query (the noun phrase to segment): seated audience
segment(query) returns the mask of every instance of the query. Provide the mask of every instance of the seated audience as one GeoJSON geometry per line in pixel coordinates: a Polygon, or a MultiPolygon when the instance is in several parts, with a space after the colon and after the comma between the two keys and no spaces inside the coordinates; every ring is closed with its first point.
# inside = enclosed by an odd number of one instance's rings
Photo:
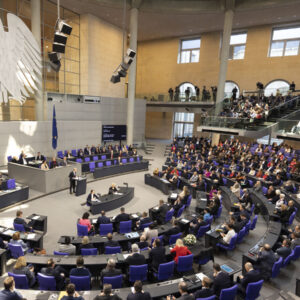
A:
{"type": "Polygon", "coordinates": [[[105,277],[112,277],[117,276],[122,274],[122,271],[118,269],[116,269],[116,260],[114,258],[110,258],[107,263],[107,264],[106,268],[102,270],[100,274],[101,282],[102,284],[104,276],[105,277]]]}
{"type": "Polygon", "coordinates": [[[160,200],[159,203],[158,214],[159,212],[158,220],[156,220],[160,223],[158,224],[161,224],[165,223],[165,218],[166,214],[169,210],[169,206],[163,201],[165,200],[160,200]]]}
{"type": "Polygon", "coordinates": [[[85,299],[81,296],[79,294],[75,289],[75,285],[71,283],[69,283],[66,288],[67,296],[65,295],[60,299],[63,300],[83,300],[85,299]]]}
{"type": "Polygon", "coordinates": [[[72,244],[71,243],[71,239],[68,235],[67,237],[66,235],[64,244],[60,244],[59,247],[58,251],[64,253],[68,253],[70,255],[75,255],[76,253],[76,246],[72,244]]]}
{"type": "Polygon", "coordinates": [[[112,285],[110,284],[104,284],[103,287],[103,291],[92,300],[121,300],[121,298],[117,295],[112,293],[112,285]]]}
{"type": "Polygon", "coordinates": [[[158,231],[159,230],[155,229],[155,224],[153,223],[149,225],[149,228],[145,228],[143,234],[144,235],[147,242],[150,247],[151,245],[152,239],[158,237],[158,231]]]}
{"type": "Polygon", "coordinates": [[[11,244],[15,245],[19,245],[21,246],[24,253],[24,254],[28,251],[28,247],[26,243],[20,238],[20,232],[16,232],[12,235],[12,239],[8,242],[11,244]]]}
{"type": "Polygon", "coordinates": [[[130,219],[130,215],[126,213],[125,212],[125,208],[123,207],[121,207],[120,212],[121,213],[117,215],[115,219],[115,222],[118,223],[125,221],[129,221],[130,219]]]}
{"type": "Polygon", "coordinates": [[[291,246],[291,241],[288,239],[284,239],[282,244],[281,247],[276,250],[276,254],[277,256],[281,256],[283,259],[284,260],[288,256],[290,255],[292,251],[291,246]]]}
{"type": "Polygon", "coordinates": [[[222,244],[226,245],[230,244],[231,239],[236,233],[234,229],[233,230],[233,225],[230,223],[228,223],[225,225],[227,232],[226,234],[222,232],[220,233],[221,237],[218,242],[222,244]]]}
{"type": "Polygon", "coordinates": [[[4,289],[0,291],[0,300],[24,300],[23,296],[15,289],[15,282],[13,277],[9,276],[5,278],[3,283],[4,285],[4,289]]]}
{"type": "Polygon", "coordinates": [[[82,225],[89,227],[88,228],[88,232],[90,233],[94,231],[94,227],[91,223],[89,219],[89,215],[91,215],[87,212],[85,212],[82,217],[79,221],[79,224],[82,225]]]}
{"type": "Polygon", "coordinates": [[[24,256],[19,256],[13,268],[13,273],[15,274],[22,275],[26,275],[28,282],[29,286],[32,288],[34,285],[36,281],[35,275],[34,272],[34,268],[32,265],[28,267],[24,256]]]}
{"type": "Polygon", "coordinates": [[[177,264],[178,262],[178,257],[183,256],[189,255],[192,254],[188,247],[184,246],[183,241],[182,239],[177,239],[176,243],[174,248],[170,250],[170,254],[171,253],[175,254],[174,260],[177,264]]]}
{"type": "Polygon", "coordinates": [[[212,288],[211,289],[212,284],[212,280],[205,276],[204,277],[201,283],[202,283],[202,288],[194,293],[194,297],[195,299],[202,298],[207,298],[215,294],[214,293],[214,292],[212,288]]]}
{"type": "Polygon", "coordinates": [[[174,219],[172,223],[172,227],[168,230],[165,233],[163,237],[164,244],[168,244],[169,243],[169,239],[171,235],[173,235],[177,234],[181,232],[178,221],[174,219]]]}
{"type": "Polygon", "coordinates": [[[147,248],[148,250],[148,245],[149,247],[147,240],[146,242],[146,237],[143,233],[140,237],[140,241],[136,243],[141,250],[147,248]]]}
{"type": "Polygon", "coordinates": [[[150,300],[152,299],[149,293],[150,292],[147,292],[143,291],[142,286],[142,282],[140,281],[135,281],[133,288],[134,290],[130,293],[128,294],[127,299],[128,300],[150,300]]]}
{"type": "Polygon", "coordinates": [[[148,214],[147,212],[143,212],[142,215],[142,216],[139,221],[136,222],[136,226],[139,227],[142,225],[147,224],[152,222],[150,218],[149,216],[148,218],[148,214]]]}
{"type": "Polygon", "coordinates": [[[81,249],[88,249],[95,248],[95,247],[91,242],[90,244],[89,238],[88,236],[84,236],[82,239],[82,241],[80,245],[78,247],[77,255],[81,255],[81,249]]]}
{"type": "Polygon", "coordinates": [[[259,270],[261,275],[264,280],[268,280],[270,279],[273,265],[276,261],[277,259],[275,254],[269,244],[265,244],[260,250],[258,255],[256,269],[258,269],[259,270]]]}
{"type": "Polygon", "coordinates": [[[89,276],[91,279],[91,276],[90,271],[86,268],[84,266],[84,260],[82,256],[79,256],[76,260],[76,268],[72,268],[70,272],[70,276],[89,276]]]}
{"type": "Polygon", "coordinates": [[[102,209],[101,214],[98,218],[97,220],[98,228],[100,224],[109,224],[111,223],[110,218],[106,217],[106,214],[104,210],[103,211],[102,209]]]}
{"type": "Polygon", "coordinates": [[[41,269],[41,274],[48,276],[54,276],[54,277],[56,281],[56,289],[59,290],[63,290],[65,283],[64,284],[66,271],[60,266],[55,266],[54,260],[51,257],[47,262],[47,266],[41,269]]]}
{"type": "Polygon", "coordinates": [[[39,152],[37,152],[37,155],[35,159],[38,161],[44,161],[45,160],[45,156],[43,155],[39,152]]]}
{"type": "Polygon", "coordinates": [[[116,247],[120,246],[118,242],[119,241],[115,241],[114,242],[112,233],[108,233],[107,236],[107,240],[108,241],[104,242],[104,248],[107,247],[116,247]]]}
{"type": "Polygon", "coordinates": [[[153,270],[157,272],[160,264],[165,263],[166,261],[165,252],[165,248],[161,243],[160,238],[159,240],[158,238],[154,240],[152,249],[150,250],[149,255],[149,264],[153,270]]]}
{"type": "Polygon", "coordinates": [[[19,209],[16,213],[16,217],[13,222],[15,224],[20,224],[24,226],[25,230],[26,231],[30,231],[32,230],[32,226],[34,223],[34,221],[30,221],[28,224],[23,217],[23,212],[20,210],[19,209]]]}
{"type": "Polygon", "coordinates": [[[180,294],[180,297],[178,298],[167,296],[167,300],[172,300],[176,299],[185,300],[193,300],[195,299],[193,295],[188,293],[188,286],[186,282],[184,281],[180,281],[178,285],[178,289],[180,294]]]}
{"type": "Polygon", "coordinates": [[[133,244],[131,248],[132,252],[126,259],[125,261],[129,266],[134,265],[142,265],[146,264],[146,260],[144,256],[144,255],[139,253],[139,248],[137,244],[133,244]]]}
{"type": "Polygon", "coordinates": [[[195,222],[191,222],[190,225],[190,233],[194,233],[192,234],[197,235],[199,228],[208,224],[204,221],[204,219],[202,215],[198,215],[197,220],[195,222]]]}
{"type": "Polygon", "coordinates": [[[220,265],[216,263],[214,263],[213,268],[214,273],[213,274],[214,279],[213,280],[213,289],[214,295],[220,296],[221,290],[224,289],[231,287],[232,283],[231,282],[230,276],[226,272],[222,271],[220,265]]]}

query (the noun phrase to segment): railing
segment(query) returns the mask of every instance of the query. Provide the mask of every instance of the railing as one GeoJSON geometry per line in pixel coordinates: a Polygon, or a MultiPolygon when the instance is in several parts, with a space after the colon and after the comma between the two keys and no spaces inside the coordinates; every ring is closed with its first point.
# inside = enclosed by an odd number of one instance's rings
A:
{"type": "Polygon", "coordinates": [[[295,120],[280,119],[278,123],[278,127],[277,133],[281,134],[300,135],[300,123],[299,119],[295,120]]]}
{"type": "Polygon", "coordinates": [[[202,102],[213,102],[214,100],[212,96],[208,98],[203,99],[202,94],[198,96],[194,94],[190,94],[188,98],[185,94],[186,93],[181,93],[178,95],[173,94],[175,95],[171,98],[169,94],[157,93],[152,93],[150,94],[136,94],[136,98],[145,99],[150,102],[193,102],[197,103],[202,102]]]}
{"type": "Polygon", "coordinates": [[[281,109],[294,108],[300,106],[300,96],[296,96],[291,99],[281,104],[274,107],[269,110],[268,116],[271,116],[273,113],[281,111],[281,109]]]}

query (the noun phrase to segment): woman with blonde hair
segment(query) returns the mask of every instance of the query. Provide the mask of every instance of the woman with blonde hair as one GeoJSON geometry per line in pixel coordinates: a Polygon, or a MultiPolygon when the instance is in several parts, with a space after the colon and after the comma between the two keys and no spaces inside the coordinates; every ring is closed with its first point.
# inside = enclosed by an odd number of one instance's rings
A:
{"type": "Polygon", "coordinates": [[[14,274],[22,275],[26,275],[28,281],[29,287],[33,287],[34,283],[35,285],[36,280],[34,272],[34,267],[29,265],[28,267],[24,256],[19,256],[14,266],[13,271],[14,274]]]}
{"type": "Polygon", "coordinates": [[[183,240],[181,239],[177,239],[175,247],[172,249],[171,249],[170,253],[176,254],[175,255],[174,259],[175,263],[178,263],[178,257],[183,256],[184,256],[192,254],[190,250],[185,246],[184,247],[183,240]]]}
{"type": "Polygon", "coordinates": [[[84,236],[82,239],[82,243],[79,245],[77,255],[81,255],[81,249],[88,249],[95,248],[95,246],[91,243],[90,242],[89,238],[88,236],[84,236]]]}

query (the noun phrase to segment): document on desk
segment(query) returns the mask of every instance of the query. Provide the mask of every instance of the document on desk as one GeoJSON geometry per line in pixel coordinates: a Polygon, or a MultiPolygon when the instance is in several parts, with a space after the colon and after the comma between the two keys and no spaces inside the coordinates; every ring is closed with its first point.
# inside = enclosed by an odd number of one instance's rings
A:
{"type": "Polygon", "coordinates": [[[114,195],[123,195],[123,193],[117,192],[115,192],[114,195]]]}
{"type": "Polygon", "coordinates": [[[131,254],[123,254],[124,259],[125,259],[131,254]]]}
{"type": "Polygon", "coordinates": [[[12,236],[16,231],[10,229],[6,230],[4,233],[3,231],[4,234],[12,236]]]}
{"type": "Polygon", "coordinates": [[[161,181],[165,183],[169,183],[169,181],[165,179],[161,179],[161,181]]]}
{"type": "Polygon", "coordinates": [[[204,274],[202,273],[198,273],[194,275],[198,278],[197,279],[202,281],[204,277],[208,277],[204,274]]]}
{"type": "Polygon", "coordinates": [[[172,193],[170,196],[171,199],[177,199],[178,195],[177,193],[172,193]]]}
{"type": "Polygon", "coordinates": [[[136,214],[132,214],[131,216],[136,219],[138,218],[138,215],[136,214]]]}
{"type": "Polygon", "coordinates": [[[37,220],[41,217],[39,215],[37,215],[33,217],[32,216],[32,220],[37,220]]]}
{"type": "Polygon", "coordinates": [[[27,239],[34,239],[36,235],[37,234],[31,233],[29,235],[28,233],[27,239]]]}
{"type": "Polygon", "coordinates": [[[97,223],[97,219],[92,219],[92,223],[95,224],[97,223]]]}
{"type": "Polygon", "coordinates": [[[181,222],[185,224],[189,223],[189,220],[185,219],[181,219],[181,222]]]}

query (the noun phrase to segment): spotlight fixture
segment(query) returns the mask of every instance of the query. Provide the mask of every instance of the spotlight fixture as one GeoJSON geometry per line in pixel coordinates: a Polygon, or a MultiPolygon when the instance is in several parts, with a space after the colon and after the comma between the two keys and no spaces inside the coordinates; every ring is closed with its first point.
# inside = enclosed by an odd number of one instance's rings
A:
{"type": "Polygon", "coordinates": [[[64,44],[64,46],[67,42],[67,36],[64,34],[58,31],[56,31],[54,35],[54,42],[57,43],[64,44]]]}
{"type": "Polygon", "coordinates": [[[111,78],[110,81],[115,84],[116,83],[120,82],[120,76],[118,74],[114,73],[111,78]]]}
{"type": "Polygon", "coordinates": [[[63,44],[54,42],[52,46],[52,51],[54,52],[61,53],[65,53],[65,45],[63,44]]]}
{"type": "Polygon", "coordinates": [[[60,32],[65,34],[70,35],[72,31],[72,27],[69,25],[64,21],[63,20],[59,20],[58,24],[58,28],[60,32]]]}
{"type": "Polygon", "coordinates": [[[125,69],[123,69],[121,65],[119,66],[117,71],[119,76],[122,77],[126,77],[127,73],[125,69]]]}
{"type": "Polygon", "coordinates": [[[130,58],[134,58],[136,54],[137,53],[133,50],[129,48],[127,50],[127,56],[132,57],[130,58]]]}

